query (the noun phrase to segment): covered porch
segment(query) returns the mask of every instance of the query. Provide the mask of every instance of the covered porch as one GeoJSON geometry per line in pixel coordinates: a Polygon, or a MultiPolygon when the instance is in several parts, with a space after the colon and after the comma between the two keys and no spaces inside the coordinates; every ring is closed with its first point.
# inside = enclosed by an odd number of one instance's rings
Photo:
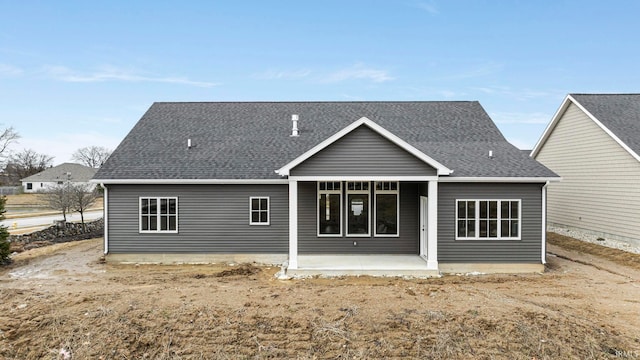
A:
{"type": "MultiPolygon", "coordinates": [[[[309,276],[318,275],[331,276],[352,275],[429,277],[439,275],[437,251],[438,191],[438,177],[398,177],[390,178],[372,177],[370,184],[373,189],[381,181],[397,180],[398,188],[406,189],[404,184],[416,191],[402,191],[398,201],[399,218],[410,217],[399,222],[403,225],[396,236],[382,235],[373,230],[365,236],[358,234],[349,235],[345,229],[337,236],[325,237],[320,234],[323,219],[318,220],[319,215],[325,216],[324,201],[310,205],[308,200],[313,197],[322,199],[316,189],[322,189],[319,181],[299,180],[295,178],[289,178],[289,247],[287,275],[309,276]],[[402,238],[413,239],[413,250],[400,252],[396,247],[402,238]],[[415,210],[410,215],[407,207],[409,203],[415,204],[415,210]],[[302,199],[300,190],[303,183],[305,191],[302,199]],[[318,211],[318,204],[322,210],[318,211]]],[[[343,203],[340,212],[346,219],[351,210],[351,203],[343,203]]],[[[343,177],[330,179],[346,186],[354,179],[343,177]]],[[[372,228],[376,223],[372,215],[368,221],[372,228]]],[[[336,228],[346,228],[346,221],[336,228]]],[[[377,203],[372,195],[371,203],[377,203]]],[[[349,199],[345,192],[344,200],[349,199]]],[[[371,214],[375,212],[372,205],[371,214]]]]}
{"type": "Polygon", "coordinates": [[[434,274],[438,272],[437,240],[438,212],[438,182],[440,177],[452,174],[451,170],[369,119],[362,117],[317,145],[276,171],[279,175],[287,177],[289,194],[289,239],[288,272],[334,274],[402,275],[424,271],[434,274]]]}

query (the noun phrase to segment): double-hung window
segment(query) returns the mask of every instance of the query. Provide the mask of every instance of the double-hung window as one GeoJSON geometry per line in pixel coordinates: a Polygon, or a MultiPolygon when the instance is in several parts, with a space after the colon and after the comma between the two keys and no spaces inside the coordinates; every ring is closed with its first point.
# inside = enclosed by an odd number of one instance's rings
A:
{"type": "Polygon", "coordinates": [[[342,182],[318,182],[318,236],[342,236],[342,182]]]}
{"type": "Polygon", "coordinates": [[[250,225],[270,225],[269,208],[269,197],[250,197],[250,225]]]}
{"type": "Polygon", "coordinates": [[[370,204],[369,199],[370,195],[369,182],[346,182],[347,214],[347,236],[370,236],[370,222],[369,218],[370,208],[370,204]]]}
{"type": "Polygon", "coordinates": [[[142,233],[152,233],[161,232],[176,233],[178,230],[178,215],[177,211],[178,207],[178,201],[177,197],[141,197],[139,200],[139,208],[140,212],[139,223],[139,231],[142,233]]]}
{"type": "Polygon", "coordinates": [[[486,239],[494,240],[498,239],[515,240],[520,240],[521,218],[521,200],[457,200],[456,207],[456,240],[479,240],[486,239]]]}
{"type": "Polygon", "coordinates": [[[398,182],[375,182],[375,236],[399,236],[399,201],[398,182]]]}

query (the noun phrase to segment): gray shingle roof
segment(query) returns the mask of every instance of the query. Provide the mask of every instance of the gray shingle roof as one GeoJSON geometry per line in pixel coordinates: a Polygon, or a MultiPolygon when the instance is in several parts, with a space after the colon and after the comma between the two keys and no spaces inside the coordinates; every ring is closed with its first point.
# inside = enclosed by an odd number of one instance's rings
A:
{"type": "Polygon", "coordinates": [[[321,142],[362,117],[366,117],[454,171],[451,176],[462,177],[555,177],[555,174],[507,142],[478,102],[451,102],[226,102],[192,103],[154,103],[96,174],[97,179],[280,179],[275,171],[321,142]],[[299,114],[300,137],[291,137],[291,114],[299,114]],[[187,139],[191,139],[193,147],[187,148],[187,139]],[[487,157],[489,150],[493,151],[494,158],[487,157]]]}
{"type": "Polygon", "coordinates": [[[20,181],[25,182],[56,182],[69,180],[73,182],[89,182],[96,173],[97,169],[74,163],[64,163],[53,167],[52,167],[41,172],[25,178],[20,181]]]}
{"type": "Polygon", "coordinates": [[[640,94],[571,94],[571,96],[605,126],[610,130],[622,141],[637,154],[640,154],[640,94]]]}

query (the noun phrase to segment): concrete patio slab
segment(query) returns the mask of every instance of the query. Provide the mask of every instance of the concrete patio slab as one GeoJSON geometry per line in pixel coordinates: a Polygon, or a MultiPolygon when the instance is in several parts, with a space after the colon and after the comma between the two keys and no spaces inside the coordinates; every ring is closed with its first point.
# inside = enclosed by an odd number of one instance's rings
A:
{"type": "Polygon", "coordinates": [[[298,269],[286,269],[286,275],[291,276],[334,276],[357,275],[382,276],[393,276],[430,277],[439,276],[439,270],[429,269],[425,260],[417,255],[298,255],[298,269]]]}

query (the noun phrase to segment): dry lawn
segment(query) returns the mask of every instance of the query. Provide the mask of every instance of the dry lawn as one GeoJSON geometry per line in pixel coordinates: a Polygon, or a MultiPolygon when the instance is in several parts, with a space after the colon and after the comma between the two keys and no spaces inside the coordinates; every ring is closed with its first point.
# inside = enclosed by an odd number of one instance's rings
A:
{"type": "Polygon", "coordinates": [[[450,276],[434,279],[409,279],[361,277],[321,278],[281,281],[272,276],[279,270],[273,267],[208,265],[155,266],[111,265],[100,262],[101,243],[99,239],[55,245],[18,254],[15,265],[0,271],[0,359],[264,359],[268,358],[331,359],[413,358],[436,359],[640,359],[640,271],[634,265],[638,255],[627,260],[589,248],[573,249],[550,244],[549,269],[543,274],[519,275],[450,276]]]}
{"type": "MultiPolygon", "coordinates": [[[[37,207],[35,208],[47,207],[47,202],[44,194],[18,194],[16,195],[7,195],[6,198],[7,199],[6,204],[9,208],[13,206],[14,207],[37,207]]],[[[92,206],[91,208],[103,208],[103,198],[99,197],[92,206]]]]}

